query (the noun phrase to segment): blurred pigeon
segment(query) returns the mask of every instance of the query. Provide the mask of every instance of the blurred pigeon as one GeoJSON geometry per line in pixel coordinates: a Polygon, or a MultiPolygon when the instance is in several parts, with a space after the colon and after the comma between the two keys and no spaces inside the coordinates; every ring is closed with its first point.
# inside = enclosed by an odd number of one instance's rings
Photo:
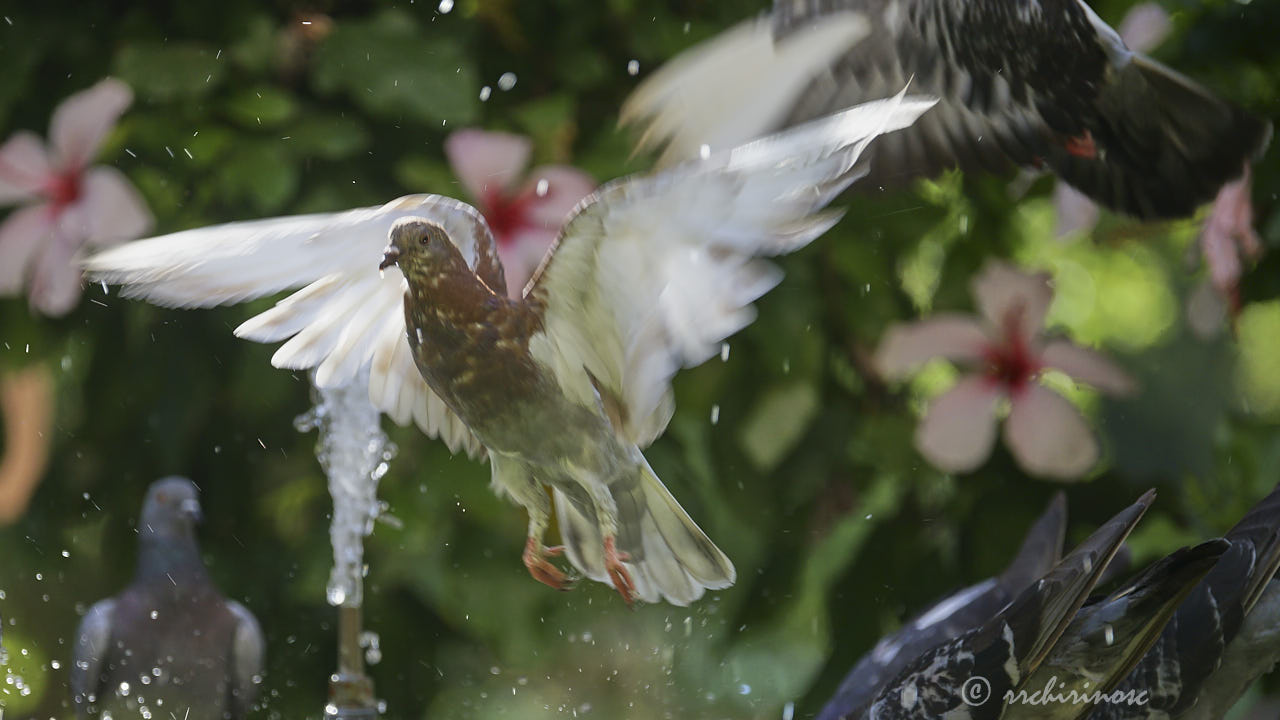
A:
{"type": "Polygon", "coordinates": [[[722,340],[754,319],[750,303],[780,281],[778,270],[758,257],[794,251],[827,230],[840,216],[820,209],[858,176],[853,164],[874,136],[908,126],[935,101],[901,96],[868,104],[763,140],[693,160],[663,172],[609,183],[581,203],[521,299],[508,299],[491,231],[481,215],[466,204],[433,195],[408,196],[379,208],[224,225],[133,243],[98,255],[86,264],[94,278],[127,285],[126,292],[168,305],[207,306],[253,298],[288,288],[303,288],[238,328],[237,334],[267,343],[290,338],[272,358],[277,367],[316,368],[315,382],[322,387],[348,382],[367,364],[373,404],[401,423],[411,418],[454,448],[487,449],[495,489],[527,507],[530,519],[524,562],[535,579],[560,589],[568,578],[546,559],[560,550],[542,545],[552,506],[542,483],[551,485],[566,555],[589,578],[611,583],[626,597],[684,605],[735,580],[731,563],[691,520],[650,469],[640,451],[664,431],[674,409],[669,380],[679,368],[698,364],[718,353],[722,340]]]}
{"type": "Polygon", "coordinates": [[[877,144],[871,154],[873,173],[864,187],[872,188],[934,174],[948,167],[1001,172],[1013,165],[1048,169],[1102,205],[1142,218],[1188,216],[1263,152],[1271,135],[1270,125],[1125,45],[1119,35],[1079,0],[775,0],[771,16],[749,21],[675,58],[640,85],[623,107],[621,120],[644,126],[640,146],[666,145],[665,161],[696,155],[704,145],[717,149],[885,94],[910,80],[914,89],[941,97],[940,103],[908,131],[877,144]]]}
{"type": "Polygon", "coordinates": [[[1051,720],[1073,720],[1087,716],[1096,705],[1089,702],[1029,702],[1028,697],[1062,695],[1071,698],[1086,698],[1099,694],[1107,694],[1123,679],[1154,643],[1181,602],[1231,544],[1219,539],[1176,551],[1151,566],[1131,581],[1104,598],[1088,603],[1078,611],[1044,662],[1022,681],[1001,717],[1005,720],[1032,718],[1051,720]]]}
{"type": "Polygon", "coordinates": [[[1255,679],[1270,669],[1280,657],[1280,583],[1273,579],[1280,564],[1280,485],[1226,534],[1231,547],[1179,607],[1153,647],[1117,689],[1149,692],[1150,702],[1140,707],[1110,705],[1098,707],[1090,717],[1096,720],[1137,720],[1141,719],[1206,720],[1221,718],[1255,679]]]}
{"type": "Polygon", "coordinates": [[[947,640],[957,637],[989,620],[1008,605],[1018,594],[1052,569],[1060,561],[1066,524],[1066,496],[1059,491],[1028,532],[1017,555],[1003,573],[958,591],[937,602],[908,622],[898,631],[882,638],[873,649],[861,658],[846,675],[839,688],[818,715],[818,720],[835,720],[842,717],[860,717],[886,681],[898,675],[908,663],[947,640]]]}
{"type": "Polygon", "coordinates": [[[1003,610],[976,628],[919,656],[879,692],[862,717],[870,720],[935,719],[945,717],[965,717],[975,720],[1000,717],[1005,693],[1018,687],[1046,658],[1117,551],[1156,496],[1150,490],[1134,504],[1114,517],[1067,555],[1050,572],[1022,592],[1003,610]]]}
{"type": "Polygon", "coordinates": [[[207,575],[194,537],[194,523],[201,517],[196,487],[188,479],[172,477],[156,481],[148,488],[139,525],[139,556],[134,581],[119,594],[92,605],[79,627],[71,678],[73,697],[80,719],[95,711],[108,714],[202,720],[245,719],[254,703],[263,666],[264,638],[256,619],[245,607],[222,596],[207,575]]]}

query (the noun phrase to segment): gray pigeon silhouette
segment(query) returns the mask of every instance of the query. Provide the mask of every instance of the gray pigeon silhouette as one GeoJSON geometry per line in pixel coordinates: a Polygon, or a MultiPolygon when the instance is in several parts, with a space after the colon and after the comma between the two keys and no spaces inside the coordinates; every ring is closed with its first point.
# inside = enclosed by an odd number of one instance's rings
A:
{"type": "Polygon", "coordinates": [[[258,622],[245,607],[222,596],[207,574],[195,538],[194,526],[201,516],[196,486],[186,478],[170,477],[156,481],[148,488],[138,529],[138,561],[134,579],[120,594],[94,604],[81,622],[75,646],[71,680],[74,701],[79,719],[97,712],[122,717],[182,718],[186,720],[245,719],[255,700],[263,666],[264,638],[258,622]]]}

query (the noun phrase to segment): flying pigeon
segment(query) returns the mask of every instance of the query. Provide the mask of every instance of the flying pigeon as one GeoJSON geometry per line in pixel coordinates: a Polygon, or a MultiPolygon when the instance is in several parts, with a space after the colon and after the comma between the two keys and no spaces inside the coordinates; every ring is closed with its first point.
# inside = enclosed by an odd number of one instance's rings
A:
{"type": "Polygon", "coordinates": [[[735,580],[732,566],[665,489],[639,451],[663,432],[674,410],[669,380],[679,368],[699,364],[717,353],[723,339],[752,321],[751,303],[780,280],[778,269],[760,258],[800,248],[830,228],[840,216],[821,209],[860,174],[859,154],[875,136],[908,126],[935,101],[898,94],[770,137],[666,169],[609,183],[581,201],[521,299],[508,300],[491,230],[477,210],[461,202],[431,195],[408,196],[376,208],[239,223],[192,230],[111,249],[87,261],[93,278],[126,285],[125,293],[170,306],[209,306],[302,288],[236,330],[240,336],[268,343],[289,338],[272,359],[277,367],[316,368],[315,382],[322,387],[347,382],[368,365],[372,403],[402,424],[411,418],[455,449],[486,450],[495,489],[525,506],[530,516],[524,563],[535,578],[553,587],[566,588],[568,577],[546,559],[560,550],[542,545],[554,500],[566,556],[586,577],[613,584],[625,598],[686,604],[735,580]]]}
{"type": "Polygon", "coordinates": [[[948,595],[910,620],[899,630],[881,639],[874,648],[857,661],[846,675],[839,688],[819,714],[817,720],[836,720],[842,717],[860,717],[885,682],[896,676],[912,660],[948,640],[957,637],[989,620],[1010,603],[1018,594],[1052,569],[1060,561],[1066,524],[1066,496],[1059,491],[1028,532],[1018,553],[1003,573],[948,595]]]}
{"type": "Polygon", "coordinates": [[[1231,544],[1219,539],[1176,551],[1152,565],[1132,580],[1102,599],[1088,603],[1077,612],[1043,663],[1021,682],[1001,717],[1005,720],[1032,718],[1047,720],[1074,720],[1088,716],[1096,704],[1089,702],[1031,702],[1028,698],[1037,696],[1086,698],[1110,693],[1152,646],[1181,602],[1231,544]]]}
{"type": "Polygon", "coordinates": [[[256,618],[243,606],[222,596],[207,575],[195,540],[194,525],[201,516],[196,487],[188,479],[172,477],[153,482],[146,495],[138,528],[139,548],[135,579],[118,595],[95,603],[85,615],[78,630],[71,676],[73,698],[79,719],[92,713],[204,720],[245,719],[255,701],[263,667],[264,639],[256,618]]]}
{"type": "Polygon", "coordinates": [[[1272,131],[1270,125],[1146,56],[1132,51],[1082,0],[775,0],[771,15],[750,20],[674,59],[643,82],[623,106],[621,122],[643,126],[640,147],[665,145],[664,161],[692,156],[705,147],[721,148],[888,93],[910,80],[912,89],[941,97],[938,106],[907,131],[876,144],[871,153],[873,175],[859,187],[873,188],[933,175],[946,168],[1002,172],[1013,165],[1049,169],[1100,204],[1142,218],[1186,217],[1264,152],[1272,131]]]}
{"type": "Polygon", "coordinates": [[[1021,591],[1009,605],[981,625],[920,655],[878,693],[862,717],[866,720],[931,720],[944,717],[964,717],[981,720],[1000,717],[1005,693],[1015,689],[1044,662],[1130,532],[1154,499],[1155,491],[1148,491],[1134,504],[1108,521],[1036,582],[1021,591]]]}
{"type": "Polygon", "coordinates": [[[1142,707],[1102,705],[1089,717],[1094,720],[1215,720],[1224,716],[1254,680],[1280,660],[1280,583],[1273,579],[1280,564],[1280,487],[1279,485],[1226,534],[1231,547],[1180,606],[1156,642],[1117,690],[1147,691],[1151,700],[1142,707]]]}

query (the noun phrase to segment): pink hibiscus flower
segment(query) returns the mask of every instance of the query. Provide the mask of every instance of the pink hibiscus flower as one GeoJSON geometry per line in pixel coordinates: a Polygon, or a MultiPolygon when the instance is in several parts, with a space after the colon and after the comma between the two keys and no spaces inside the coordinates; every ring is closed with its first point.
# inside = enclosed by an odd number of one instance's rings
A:
{"type": "Polygon", "coordinates": [[[532,152],[531,140],[523,136],[474,130],[463,130],[451,134],[446,140],[444,147],[449,163],[493,231],[504,267],[508,295],[518,297],[557,235],[563,222],[578,202],[595,188],[595,182],[589,175],[575,168],[561,165],[540,166],[521,176],[532,152]]]}
{"type": "Polygon", "coordinates": [[[1095,465],[1099,452],[1097,441],[1081,414],[1067,399],[1038,383],[1042,371],[1053,368],[1109,394],[1127,394],[1135,385],[1125,373],[1100,354],[1063,340],[1043,337],[1044,318],[1053,296],[1046,276],[1023,273],[1005,263],[992,261],[973,279],[972,292],[982,317],[946,313],[913,324],[892,327],[876,353],[876,365],[886,377],[901,378],[926,361],[940,356],[974,369],[932,402],[914,436],[917,448],[932,465],[949,472],[971,472],[983,463],[993,447],[999,413],[1007,401],[1009,411],[1004,423],[1004,441],[1019,464],[1031,474],[1061,478],[1077,477],[1095,465]]]}
{"type": "Polygon", "coordinates": [[[150,228],[153,220],[143,200],[121,172],[108,166],[89,167],[102,142],[133,97],[129,88],[119,80],[107,79],[64,100],[55,111],[50,125],[48,149],[35,133],[18,131],[0,148],[0,205],[19,205],[0,226],[0,295],[17,295],[26,284],[32,308],[46,315],[59,316],[71,311],[80,297],[82,284],[75,258],[84,245],[104,246],[139,237],[150,228]]]}
{"type": "Polygon", "coordinates": [[[1213,287],[1230,302],[1232,312],[1239,310],[1238,283],[1243,270],[1241,256],[1255,260],[1263,253],[1263,243],[1253,227],[1253,213],[1251,201],[1251,171],[1246,163],[1241,179],[1222,186],[1202,229],[1200,243],[1213,287]]]}

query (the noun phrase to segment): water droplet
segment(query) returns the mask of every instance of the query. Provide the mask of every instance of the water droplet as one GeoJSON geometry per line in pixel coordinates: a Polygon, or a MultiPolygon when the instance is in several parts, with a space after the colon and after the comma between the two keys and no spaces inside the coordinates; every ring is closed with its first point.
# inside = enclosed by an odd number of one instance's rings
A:
{"type": "Polygon", "coordinates": [[[509,71],[502,74],[497,81],[498,88],[503,91],[508,91],[515,87],[517,80],[515,73],[509,71]]]}
{"type": "Polygon", "coordinates": [[[490,86],[487,85],[482,87],[479,94],[479,98],[481,102],[485,102],[490,98],[492,91],[490,86]]]}
{"type": "Polygon", "coordinates": [[[450,13],[454,6],[454,0],[441,0],[438,6],[438,12],[441,14],[446,14],[450,13]]]}
{"type": "Polygon", "coordinates": [[[629,75],[634,76],[638,75],[639,69],[639,64],[638,60],[633,59],[628,62],[627,67],[627,71],[629,75]]]}
{"type": "Polygon", "coordinates": [[[710,421],[712,425],[717,425],[720,415],[720,407],[718,404],[714,404],[711,410],[710,421]]]}
{"type": "Polygon", "coordinates": [[[711,153],[711,147],[707,144],[702,144],[699,148],[699,155],[701,159],[705,159],[709,158],[711,153]]]}
{"type": "Polygon", "coordinates": [[[548,180],[544,178],[540,178],[537,182],[535,188],[535,192],[538,197],[544,197],[547,195],[549,188],[549,184],[548,180]]]}

